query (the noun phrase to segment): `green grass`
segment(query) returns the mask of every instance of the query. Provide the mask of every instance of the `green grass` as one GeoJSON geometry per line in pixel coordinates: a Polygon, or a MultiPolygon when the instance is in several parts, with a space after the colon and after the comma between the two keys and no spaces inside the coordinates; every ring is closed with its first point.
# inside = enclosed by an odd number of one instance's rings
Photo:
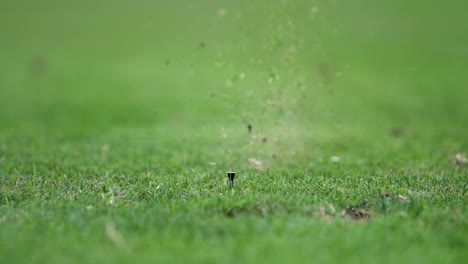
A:
{"type": "Polygon", "coordinates": [[[0,263],[104,263],[109,262],[280,263],[308,262],[329,263],[462,263],[468,260],[467,164],[453,164],[454,154],[468,152],[468,94],[466,74],[468,63],[465,4],[457,3],[441,5],[425,1],[378,3],[374,1],[201,1],[188,4],[184,1],[132,1],[47,1],[2,1],[0,9],[0,263]],[[229,190],[226,171],[237,171],[234,192],[229,190]],[[249,157],[262,161],[265,170],[257,170],[248,163],[249,157]],[[339,162],[330,162],[333,156],[341,157],[339,162]]]}

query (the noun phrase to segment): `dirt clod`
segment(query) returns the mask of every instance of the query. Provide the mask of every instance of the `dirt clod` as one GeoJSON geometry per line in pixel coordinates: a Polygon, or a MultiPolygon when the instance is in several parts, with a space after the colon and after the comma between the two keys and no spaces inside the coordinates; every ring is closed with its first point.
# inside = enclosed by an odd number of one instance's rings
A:
{"type": "Polygon", "coordinates": [[[234,218],[235,216],[234,210],[231,208],[230,208],[225,212],[225,216],[229,218],[234,218]]]}
{"type": "Polygon", "coordinates": [[[457,164],[468,164],[468,158],[467,158],[465,153],[457,153],[452,159],[452,163],[457,164]]]}
{"type": "Polygon", "coordinates": [[[371,218],[371,214],[367,210],[360,208],[352,206],[348,206],[342,213],[341,216],[344,217],[350,218],[357,221],[362,221],[367,220],[371,218]]]}

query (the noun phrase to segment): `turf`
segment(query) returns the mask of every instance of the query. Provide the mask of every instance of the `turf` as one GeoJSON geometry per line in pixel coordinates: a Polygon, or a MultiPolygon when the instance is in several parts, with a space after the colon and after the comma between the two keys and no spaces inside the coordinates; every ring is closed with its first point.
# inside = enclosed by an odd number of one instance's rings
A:
{"type": "Polygon", "coordinates": [[[467,61],[466,4],[454,2],[441,5],[425,1],[392,1],[388,3],[370,1],[185,1],[44,1],[1,1],[0,12],[0,263],[110,263],[114,262],[271,263],[317,262],[324,263],[462,263],[467,261],[467,165],[454,160],[455,154],[468,152],[467,61]],[[236,171],[235,188],[231,192],[226,175],[227,171],[236,171]]]}

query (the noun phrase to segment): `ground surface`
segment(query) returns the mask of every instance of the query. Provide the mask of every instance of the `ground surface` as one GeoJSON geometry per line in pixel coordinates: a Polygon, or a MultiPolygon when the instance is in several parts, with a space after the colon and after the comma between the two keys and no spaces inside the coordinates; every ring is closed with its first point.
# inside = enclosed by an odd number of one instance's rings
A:
{"type": "Polygon", "coordinates": [[[461,1],[435,4],[421,1],[307,1],[175,1],[135,1],[120,1],[1,1],[0,8],[0,263],[99,263],[114,262],[279,263],[301,262],[342,263],[462,263],[468,260],[467,165],[453,159],[457,153],[468,152],[468,82],[467,23],[461,1]],[[235,191],[228,190],[226,171],[237,171],[235,191]]]}

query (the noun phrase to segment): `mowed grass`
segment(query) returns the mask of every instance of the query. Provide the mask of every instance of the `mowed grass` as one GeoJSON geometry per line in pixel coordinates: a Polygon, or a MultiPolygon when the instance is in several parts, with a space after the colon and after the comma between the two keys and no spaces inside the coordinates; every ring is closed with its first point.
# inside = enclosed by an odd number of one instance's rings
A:
{"type": "Polygon", "coordinates": [[[468,152],[467,36],[463,27],[467,22],[461,5],[442,5],[403,1],[381,4],[370,1],[315,1],[239,1],[235,3],[216,1],[157,3],[142,0],[133,2],[117,1],[67,3],[56,1],[5,1],[0,4],[0,263],[104,263],[109,262],[280,263],[308,262],[331,263],[462,263],[467,261],[467,165],[454,160],[456,154],[468,152]],[[236,171],[235,189],[230,191],[225,172],[236,171]],[[263,168],[256,168],[247,159],[259,160],[263,168]]]}

